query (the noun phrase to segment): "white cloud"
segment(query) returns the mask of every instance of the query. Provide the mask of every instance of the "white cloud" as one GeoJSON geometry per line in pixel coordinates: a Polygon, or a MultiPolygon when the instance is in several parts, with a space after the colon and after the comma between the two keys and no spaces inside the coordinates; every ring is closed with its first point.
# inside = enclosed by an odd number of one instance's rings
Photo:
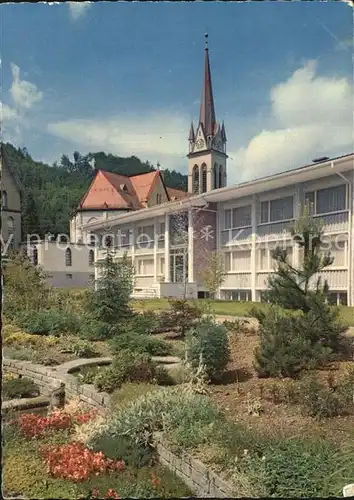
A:
{"type": "Polygon", "coordinates": [[[28,114],[35,104],[42,100],[43,92],[39,91],[36,85],[28,81],[20,79],[20,68],[15,64],[11,63],[12,77],[13,77],[10,89],[10,93],[13,105],[11,106],[1,102],[1,120],[3,132],[5,140],[18,144],[22,138],[22,129],[28,127],[29,123],[29,119],[28,114]]]}
{"type": "Polygon", "coordinates": [[[135,155],[144,160],[149,160],[153,163],[159,160],[163,167],[174,168],[182,168],[187,164],[185,159],[189,121],[189,117],[162,111],[143,115],[122,115],[108,120],[100,119],[96,120],[92,119],[71,120],[48,124],[48,131],[52,134],[75,143],[79,146],[92,150],[102,150],[123,156],[135,155]]]}
{"type": "Polygon", "coordinates": [[[272,126],[262,130],[249,141],[248,145],[230,154],[235,159],[230,163],[229,174],[230,182],[236,182],[270,174],[310,163],[317,156],[333,156],[353,151],[353,86],[346,78],[322,77],[316,74],[317,67],[316,62],[310,61],[301,68],[294,72],[288,80],[280,83],[271,89],[270,94],[271,107],[270,116],[265,118],[272,126]]]}
{"type": "Polygon", "coordinates": [[[91,2],[68,2],[69,12],[71,17],[74,21],[82,17],[85,13],[87,9],[91,6],[91,2]]]}

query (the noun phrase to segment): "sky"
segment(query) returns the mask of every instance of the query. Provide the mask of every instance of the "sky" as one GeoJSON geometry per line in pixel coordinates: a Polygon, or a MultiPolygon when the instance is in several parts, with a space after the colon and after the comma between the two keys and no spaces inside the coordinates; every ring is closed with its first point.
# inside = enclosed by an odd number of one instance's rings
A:
{"type": "Polygon", "coordinates": [[[75,149],[83,153],[102,151],[123,156],[137,156],[142,160],[187,173],[188,134],[191,120],[198,122],[204,59],[204,33],[208,31],[211,70],[217,119],[226,123],[229,185],[304,165],[321,156],[335,157],[353,151],[353,9],[347,2],[236,2],[180,2],[122,2],[1,4],[2,131],[4,140],[27,149],[34,159],[53,164],[63,153],[71,156],[75,149]]]}

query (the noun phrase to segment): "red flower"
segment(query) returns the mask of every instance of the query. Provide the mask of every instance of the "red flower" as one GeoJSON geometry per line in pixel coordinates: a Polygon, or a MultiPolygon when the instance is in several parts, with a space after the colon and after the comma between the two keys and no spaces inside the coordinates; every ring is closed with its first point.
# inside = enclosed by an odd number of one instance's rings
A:
{"type": "Polygon", "coordinates": [[[113,489],[108,489],[106,494],[104,498],[106,499],[110,498],[115,499],[120,499],[120,498],[117,492],[113,489]]]}
{"type": "Polygon", "coordinates": [[[155,486],[160,486],[161,482],[161,480],[157,477],[156,476],[154,472],[152,472],[152,484],[155,486]]]}

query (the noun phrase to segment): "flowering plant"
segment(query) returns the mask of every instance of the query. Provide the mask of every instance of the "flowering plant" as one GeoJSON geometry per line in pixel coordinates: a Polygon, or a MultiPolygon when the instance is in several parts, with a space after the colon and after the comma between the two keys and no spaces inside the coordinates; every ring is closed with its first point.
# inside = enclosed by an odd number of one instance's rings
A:
{"type": "MultiPolygon", "coordinates": [[[[104,497],[106,499],[120,499],[119,495],[118,494],[114,489],[110,488],[111,489],[108,489],[104,497]]],[[[102,498],[100,495],[100,491],[96,488],[92,490],[89,498],[95,499],[98,498],[102,498]]]]}
{"type": "Polygon", "coordinates": [[[52,445],[47,445],[42,447],[42,454],[49,471],[53,476],[74,481],[83,481],[93,474],[98,475],[106,472],[110,470],[115,471],[121,471],[125,469],[125,464],[123,460],[116,461],[105,457],[102,452],[94,452],[85,447],[82,443],[73,442],[68,444],[58,446],[52,445]]]}
{"type": "Polygon", "coordinates": [[[38,437],[49,431],[64,429],[71,429],[76,425],[84,424],[85,423],[96,417],[96,411],[92,410],[86,413],[81,413],[71,414],[63,410],[59,410],[55,409],[46,417],[44,417],[34,413],[24,414],[20,416],[17,422],[20,432],[27,437],[38,437]]]}

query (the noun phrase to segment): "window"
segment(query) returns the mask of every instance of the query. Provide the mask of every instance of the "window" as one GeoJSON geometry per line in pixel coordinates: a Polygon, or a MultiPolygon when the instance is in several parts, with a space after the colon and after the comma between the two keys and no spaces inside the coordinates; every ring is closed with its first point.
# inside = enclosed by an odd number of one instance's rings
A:
{"type": "Polygon", "coordinates": [[[154,259],[136,259],[136,264],[137,274],[140,275],[153,275],[154,273],[154,259]]]}
{"type": "Polygon", "coordinates": [[[8,217],[7,220],[7,226],[8,232],[9,234],[13,234],[15,231],[15,222],[13,217],[8,217]]]}
{"type": "Polygon", "coordinates": [[[6,191],[2,191],[2,206],[3,208],[7,208],[8,204],[7,192],[6,191]]]}
{"type": "Polygon", "coordinates": [[[224,220],[224,228],[226,229],[230,229],[232,226],[232,213],[231,209],[227,209],[226,211],[225,209],[224,215],[225,219],[224,220]]]}
{"type": "Polygon", "coordinates": [[[224,215],[225,219],[224,226],[225,229],[236,228],[251,226],[251,205],[247,206],[239,207],[233,209],[229,209],[225,210],[224,215]]]}
{"type": "Polygon", "coordinates": [[[154,225],[148,225],[150,226],[138,227],[137,235],[138,233],[137,242],[137,247],[140,248],[149,248],[153,246],[154,244],[154,225]]]}
{"type": "Polygon", "coordinates": [[[238,251],[232,252],[232,270],[235,271],[240,271],[249,270],[251,266],[251,251],[249,250],[242,250],[238,251]]]}
{"type": "Polygon", "coordinates": [[[261,202],[260,223],[265,223],[276,222],[284,220],[288,220],[293,218],[293,196],[282,198],[269,201],[261,202]]]}
{"type": "Polygon", "coordinates": [[[160,193],[157,193],[156,198],[156,204],[161,204],[162,200],[162,197],[160,193]]]}
{"type": "Polygon", "coordinates": [[[227,272],[231,271],[231,253],[225,253],[225,271],[227,272]]]}
{"type": "Polygon", "coordinates": [[[72,280],[73,276],[72,274],[66,274],[66,278],[69,280],[72,280]]]}
{"type": "Polygon", "coordinates": [[[324,189],[306,193],[305,195],[305,199],[308,203],[312,203],[313,207],[313,214],[322,214],[334,212],[343,211],[347,209],[346,197],[346,193],[347,189],[345,184],[338,186],[324,189]]]}
{"type": "Polygon", "coordinates": [[[262,249],[260,249],[258,253],[259,257],[259,270],[267,270],[269,269],[268,256],[269,254],[268,249],[264,248],[262,249]]]}
{"type": "Polygon", "coordinates": [[[223,177],[224,175],[223,168],[220,164],[219,167],[219,183],[218,187],[220,188],[223,187],[223,177]]]}
{"type": "Polygon", "coordinates": [[[92,233],[90,233],[89,238],[89,245],[92,246],[96,246],[96,235],[92,233]]]}
{"type": "Polygon", "coordinates": [[[65,264],[67,267],[72,266],[72,253],[70,248],[67,248],[65,252],[65,264]]]}
{"type": "Polygon", "coordinates": [[[125,227],[118,231],[118,246],[121,247],[130,247],[131,245],[131,241],[132,233],[131,228],[127,227],[125,227]]]}
{"type": "Polygon", "coordinates": [[[203,163],[201,167],[201,175],[202,193],[208,192],[207,191],[207,167],[205,163],[203,163]]]}
{"type": "Polygon", "coordinates": [[[165,274],[165,259],[164,257],[160,257],[158,261],[158,274],[163,275],[165,274]]]}
{"type": "Polygon", "coordinates": [[[232,227],[235,228],[249,226],[251,226],[251,207],[250,205],[248,206],[240,207],[232,209],[232,227]]]}
{"type": "Polygon", "coordinates": [[[195,194],[199,193],[199,187],[200,183],[199,174],[199,169],[198,165],[194,165],[192,175],[193,193],[195,194]]]}
{"type": "Polygon", "coordinates": [[[32,256],[32,262],[34,266],[38,265],[38,252],[37,247],[33,247],[32,256]]]}
{"type": "Polygon", "coordinates": [[[93,266],[94,264],[94,252],[95,251],[91,250],[89,252],[89,266],[93,266]]]}
{"type": "Polygon", "coordinates": [[[221,187],[220,183],[218,182],[219,180],[219,168],[217,164],[215,162],[214,167],[214,188],[217,189],[219,187],[221,187]]]}
{"type": "Polygon", "coordinates": [[[112,236],[108,235],[104,235],[102,238],[102,246],[108,248],[112,247],[113,243],[113,239],[112,236]]]}

